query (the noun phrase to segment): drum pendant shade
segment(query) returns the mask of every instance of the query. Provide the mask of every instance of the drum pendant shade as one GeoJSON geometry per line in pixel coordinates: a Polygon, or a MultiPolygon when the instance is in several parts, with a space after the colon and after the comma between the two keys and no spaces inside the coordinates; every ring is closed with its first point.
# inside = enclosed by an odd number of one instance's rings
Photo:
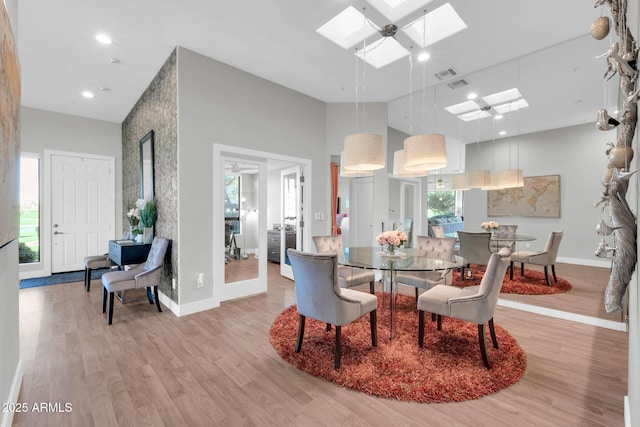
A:
{"type": "Polygon", "coordinates": [[[373,176],[373,171],[360,171],[352,170],[344,168],[344,152],[341,152],[340,171],[339,173],[341,177],[352,178],[364,177],[368,177],[373,176]]]}
{"type": "Polygon", "coordinates": [[[469,188],[467,185],[466,178],[466,174],[462,173],[458,173],[460,174],[455,174],[451,176],[451,189],[456,190],[468,190],[469,188]]]}
{"type": "Polygon", "coordinates": [[[385,164],[385,155],[383,138],[380,134],[364,133],[358,133],[346,137],[344,144],[344,168],[357,171],[370,171],[383,168],[385,164]]]}
{"type": "Polygon", "coordinates": [[[409,171],[425,171],[439,169],[447,166],[446,145],[444,134],[422,134],[409,137],[404,140],[404,153],[405,157],[404,168],[409,171]]]}
{"type": "Polygon", "coordinates": [[[404,168],[404,163],[405,159],[404,150],[399,150],[394,152],[393,173],[394,176],[403,177],[420,177],[428,175],[428,171],[409,171],[404,168]]]}
{"type": "Polygon", "coordinates": [[[524,182],[522,174],[522,170],[518,169],[510,169],[508,170],[504,170],[496,173],[494,177],[495,187],[500,189],[524,187],[524,182]]]}
{"type": "Polygon", "coordinates": [[[468,188],[476,188],[485,189],[491,185],[491,174],[489,170],[475,170],[467,172],[466,180],[466,184],[468,188]]]}

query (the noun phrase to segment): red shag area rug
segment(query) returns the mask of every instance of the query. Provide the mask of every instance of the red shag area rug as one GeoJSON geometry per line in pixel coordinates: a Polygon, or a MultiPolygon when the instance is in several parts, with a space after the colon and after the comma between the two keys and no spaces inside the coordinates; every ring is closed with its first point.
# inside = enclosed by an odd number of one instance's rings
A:
{"type": "Polygon", "coordinates": [[[502,327],[494,325],[500,349],[493,348],[487,326],[487,347],[492,369],[486,369],[482,362],[478,341],[477,325],[471,323],[443,317],[442,331],[438,331],[429,314],[425,314],[425,335],[423,348],[417,347],[418,317],[415,298],[398,294],[395,339],[389,340],[389,312],[380,308],[381,295],[378,293],[378,346],[372,348],[368,315],[342,328],[342,355],[340,370],[333,369],[335,328],[326,333],[326,324],[307,318],[301,353],[294,352],[298,323],[298,314],[295,306],[288,307],[276,318],[270,330],[270,342],[278,354],[285,360],[305,372],[336,384],[372,395],[404,401],[427,402],[434,403],[475,399],[505,388],[519,381],[526,369],[526,355],[515,339],[502,327]]]}
{"type": "MultiPolygon", "coordinates": [[[[552,286],[548,286],[543,272],[525,269],[525,275],[521,277],[519,265],[514,268],[513,280],[510,280],[509,269],[507,269],[501,290],[501,293],[507,293],[525,295],[536,295],[555,294],[568,292],[572,289],[572,285],[565,279],[558,277],[558,283],[554,281],[551,271],[549,273],[552,286]]],[[[471,268],[474,278],[461,281],[459,270],[453,270],[453,285],[460,287],[479,285],[487,266],[479,266],[471,264],[471,268]]]]}

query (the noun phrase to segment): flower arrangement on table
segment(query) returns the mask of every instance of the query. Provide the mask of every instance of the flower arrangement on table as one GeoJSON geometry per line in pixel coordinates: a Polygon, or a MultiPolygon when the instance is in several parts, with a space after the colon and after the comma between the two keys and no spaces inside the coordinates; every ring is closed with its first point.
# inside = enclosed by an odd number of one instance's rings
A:
{"type": "Polygon", "coordinates": [[[377,243],[386,248],[387,252],[390,254],[395,254],[397,248],[401,247],[405,243],[407,242],[407,236],[405,232],[397,230],[391,230],[389,231],[383,232],[377,236],[377,243]]]}
{"type": "Polygon", "coordinates": [[[497,222],[493,221],[488,221],[486,222],[482,222],[481,227],[484,230],[488,232],[491,232],[499,229],[499,225],[497,222]]]}
{"type": "Polygon", "coordinates": [[[134,202],[129,203],[127,215],[128,220],[132,228],[131,233],[136,237],[143,234],[144,229],[153,227],[157,217],[157,213],[155,201],[154,199],[147,201],[143,199],[138,199],[134,202]]]}

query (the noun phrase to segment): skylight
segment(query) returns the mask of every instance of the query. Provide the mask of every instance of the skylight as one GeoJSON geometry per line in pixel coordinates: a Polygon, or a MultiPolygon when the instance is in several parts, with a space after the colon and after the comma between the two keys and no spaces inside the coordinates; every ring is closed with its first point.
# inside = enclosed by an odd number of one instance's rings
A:
{"type": "Polygon", "coordinates": [[[449,3],[447,3],[442,6],[428,13],[423,17],[418,19],[403,29],[406,34],[419,46],[423,48],[453,35],[467,28],[466,24],[449,3]]]}
{"type": "Polygon", "coordinates": [[[380,68],[409,55],[409,51],[403,47],[393,38],[381,38],[381,39],[367,46],[364,53],[361,49],[356,54],[357,56],[376,68],[380,68]]]}
{"type": "Polygon", "coordinates": [[[482,99],[489,105],[494,105],[501,104],[519,99],[522,96],[517,88],[513,88],[505,91],[483,97],[482,99]]]}
{"type": "Polygon", "coordinates": [[[388,19],[392,22],[396,22],[416,10],[431,2],[433,0],[367,0],[372,5],[388,19]]]}
{"type": "Polygon", "coordinates": [[[501,119],[503,114],[509,113],[529,106],[517,88],[514,88],[482,97],[481,100],[467,101],[443,108],[450,113],[458,116],[461,120],[468,121],[494,116],[495,119],[501,119]]]}
{"type": "Polygon", "coordinates": [[[366,38],[377,33],[374,27],[365,21],[364,15],[352,6],[349,7],[316,30],[316,32],[345,49],[349,49],[366,38]]]}
{"type": "Polygon", "coordinates": [[[515,111],[519,109],[528,107],[529,106],[525,99],[523,98],[516,101],[510,102],[505,104],[497,105],[493,107],[498,113],[503,114],[515,111]]]}

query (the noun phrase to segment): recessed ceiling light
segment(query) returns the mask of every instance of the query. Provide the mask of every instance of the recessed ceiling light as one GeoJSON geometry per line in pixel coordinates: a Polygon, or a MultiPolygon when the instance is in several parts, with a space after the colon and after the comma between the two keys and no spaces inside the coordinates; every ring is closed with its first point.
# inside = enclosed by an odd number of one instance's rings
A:
{"type": "Polygon", "coordinates": [[[97,33],[95,37],[97,41],[103,44],[108,45],[112,43],[112,42],[111,38],[107,35],[103,33],[97,33]]]}
{"type": "Polygon", "coordinates": [[[95,96],[93,92],[89,91],[83,91],[82,94],[83,97],[88,98],[94,98],[95,96]]]}
{"type": "Polygon", "coordinates": [[[508,133],[505,131],[501,131],[500,130],[499,135],[505,135],[508,133]]]}
{"type": "Polygon", "coordinates": [[[430,59],[430,54],[427,52],[423,52],[419,54],[417,59],[421,62],[424,62],[430,59]]]}
{"type": "Polygon", "coordinates": [[[502,114],[498,114],[494,116],[494,118],[495,120],[499,120],[503,118],[504,116],[502,114]]]}
{"type": "Polygon", "coordinates": [[[467,95],[467,99],[470,100],[476,99],[478,95],[477,94],[472,92],[467,95]]]}

